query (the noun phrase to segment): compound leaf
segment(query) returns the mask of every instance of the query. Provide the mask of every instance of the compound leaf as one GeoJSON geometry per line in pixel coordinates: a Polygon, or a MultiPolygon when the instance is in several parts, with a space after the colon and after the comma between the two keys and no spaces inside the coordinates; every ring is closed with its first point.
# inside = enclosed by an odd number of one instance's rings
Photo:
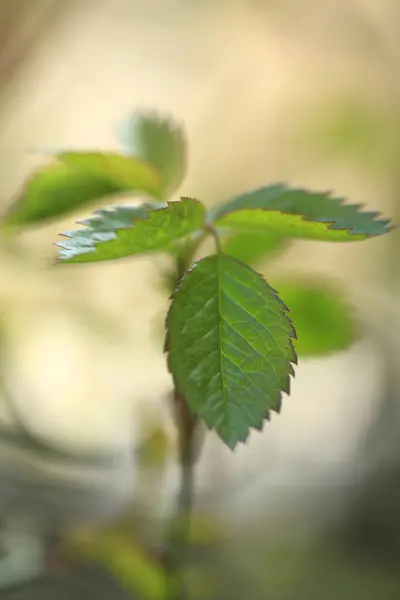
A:
{"type": "Polygon", "coordinates": [[[325,192],[314,192],[298,189],[292,189],[280,184],[261,188],[241,195],[212,209],[209,216],[219,228],[228,228],[247,233],[256,233],[268,235],[271,233],[289,237],[327,241],[356,241],[387,233],[390,229],[387,220],[377,219],[380,213],[360,210],[360,205],[344,204],[342,198],[336,198],[325,192]]]}
{"type": "Polygon", "coordinates": [[[186,152],[185,141],[182,129],[179,124],[170,119],[162,118],[156,115],[147,113],[135,113],[123,122],[118,129],[119,138],[125,148],[133,155],[153,165],[161,175],[163,186],[165,192],[172,192],[178,187],[184,177],[186,166],[186,152]]]}
{"type": "Polygon", "coordinates": [[[352,313],[347,303],[343,298],[343,294],[332,285],[315,281],[307,281],[287,279],[275,282],[282,298],[290,307],[290,315],[296,329],[298,338],[295,343],[296,350],[300,356],[317,356],[329,354],[346,349],[356,339],[356,329],[352,313]]]}
{"type": "Polygon", "coordinates": [[[67,214],[106,196],[121,193],[141,193],[152,197],[159,198],[161,194],[161,183],[158,175],[152,166],[132,157],[109,153],[105,154],[92,152],[88,153],[82,152],[67,152],[58,154],[55,161],[36,173],[26,184],[3,221],[5,225],[21,226],[41,222],[67,214]]]}
{"type": "Polygon", "coordinates": [[[260,429],[270,410],[280,411],[281,391],[290,392],[290,376],[293,372],[292,362],[297,362],[291,339],[296,334],[291,322],[286,314],[287,308],[263,278],[249,267],[233,258],[223,254],[218,254],[201,259],[185,274],[173,296],[167,322],[166,349],[168,353],[168,362],[177,389],[185,398],[193,412],[203,419],[209,428],[214,428],[225,443],[233,449],[238,442],[244,442],[247,438],[251,427],[260,429]]]}
{"type": "Polygon", "coordinates": [[[57,244],[61,249],[59,253],[59,259],[63,262],[71,263],[94,262],[117,259],[132,255],[167,251],[171,244],[203,228],[205,217],[205,209],[200,201],[189,198],[183,198],[179,201],[167,203],[161,207],[120,207],[116,209],[100,211],[93,217],[85,221],[86,228],[63,233],[66,239],[57,244]]]}

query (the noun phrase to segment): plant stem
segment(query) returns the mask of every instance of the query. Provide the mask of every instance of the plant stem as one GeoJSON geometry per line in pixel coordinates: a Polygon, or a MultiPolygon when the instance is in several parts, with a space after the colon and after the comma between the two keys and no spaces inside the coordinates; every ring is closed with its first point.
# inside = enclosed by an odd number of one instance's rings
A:
{"type": "MultiPolygon", "coordinates": [[[[191,515],[193,506],[194,490],[194,466],[198,457],[200,440],[196,439],[198,417],[192,413],[184,397],[175,390],[173,394],[173,409],[178,431],[179,443],[179,454],[180,482],[176,499],[175,511],[171,517],[169,525],[169,534],[165,556],[166,591],[165,600],[185,600],[187,596],[184,583],[184,570],[187,552],[189,545],[191,515]]],[[[192,264],[195,253],[201,243],[206,236],[206,232],[204,232],[187,247],[185,252],[178,256],[176,262],[176,279],[174,288],[178,286],[181,279],[192,264]]]]}
{"type": "Polygon", "coordinates": [[[167,581],[166,590],[166,600],[185,600],[186,596],[183,574],[189,542],[191,513],[193,504],[194,488],[194,464],[196,456],[195,443],[195,434],[197,419],[190,411],[183,396],[175,394],[174,401],[179,433],[179,449],[180,483],[177,496],[175,511],[171,519],[168,545],[165,564],[167,581]]]}
{"type": "Polygon", "coordinates": [[[214,240],[215,241],[217,253],[220,254],[222,253],[222,248],[220,238],[218,233],[216,229],[212,225],[208,225],[207,228],[208,233],[210,233],[214,240]]]}

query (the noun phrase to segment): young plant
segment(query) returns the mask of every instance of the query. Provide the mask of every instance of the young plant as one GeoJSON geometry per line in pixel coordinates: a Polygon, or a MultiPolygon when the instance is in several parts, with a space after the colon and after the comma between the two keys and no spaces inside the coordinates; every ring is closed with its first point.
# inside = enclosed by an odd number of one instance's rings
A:
{"type": "MultiPolygon", "coordinates": [[[[208,210],[200,200],[187,197],[169,201],[185,176],[186,146],[182,130],[175,122],[148,114],[137,114],[124,123],[119,132],[125,152],[56,152],[51,163],[32,177],[3,220],[3,227],[20,227],[50,220],[109,196],[121,193],[136,194],[141,203],[100,209],[80,224],[84,227],[61,234],[65,237],[59,244],[58,263],[79,264],[120,259],[137,255],[163,253],[172,257],[174,268],[167,281],[172,293],[166,322],[165,351],[174,386],[174,406],[180,438],[180,459],[182,478],[177,517],[172,524],[167,569],[175,576],[183,560],[182,554],[193,487],[193,466],[197,453],[195,433],[200,422],[215,431],[231,450],[248,439],[251,428],[261,430],[271,411],[280,412],[282,391],[288,394],[297,359],[295,345],[302,354],[326,353],[346,347],[354,338],[354,328],[340,295],[326,286],[283,280],[281,287],[287,307],[276,290],[251,266],[286,247],[291,240],[302,239],[324,242],[356,242],[382,235],[390,230],[389,221],[326,192],[316,192],[275,184],[244,192],[208,210]],[[213,238],[214,251],[198,260],[201,245],[208,238],[213,238]],[[294,324],[287,314],[292,304],[294,324]],[[296,343],[296,328],[301,333],[296,343]]],[[[173,576],[170,598],[179,597],[179,586],[173,576]]]]}

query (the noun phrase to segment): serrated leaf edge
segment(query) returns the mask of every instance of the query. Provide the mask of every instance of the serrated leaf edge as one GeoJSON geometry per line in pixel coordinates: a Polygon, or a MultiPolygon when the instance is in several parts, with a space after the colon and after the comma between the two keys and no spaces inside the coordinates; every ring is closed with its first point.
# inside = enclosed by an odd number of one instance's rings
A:
{"type": "MultiPolygon", "coordinates": [[[[285,215],[292,215],[301,217],[302,221],[313,223],[318,223],[326,226],[326,228],[332,231],[341,231],[346,232],[350,235],[355,236],[360,236],[369,238],[378,237],[391,231],[397,228],[395,224],[387,228],[387,230],[377,234],[371,233],[354,233],[354,228],[345,228],[333,227],[337,221],[326,221],[307,218],[307,215],[301,212],[292,212],[279,209],[273,209],[260,207],[256,208],[242,208],[233,210],[219,216],[217,215],[213,221],[218,227],[218,218],[222,219],[229,215],[244,211],[278,212],[285,215]]],[[[332,200],[341,206],[355,209],[360,213],[371,216],[371,220],[375,223],[379,223],[383,226],[387,226],[391,221],[391,219],[377,219],[382,213],[378,211],[358,210],[361,208],[367,208],[365,204],[361,203],[346,203],[345,197],[335,196],[333,190],[317,191],[313,191],[302,188],[292,188],[286,184],[279,182],[266,187],[282,186],[282,193],[291,192],[295,193],[299,192],[325,196],[327,200],[332,200]]],[[[264,188],[259,187],[242,193],[244,195],[250,195],[264,188]]],[[[226,203],[223,203],[219,206],[222,206],[226,203]]]]}
{"type": "MultiPolygon", "coordinates": [[[[245,439],[238,439],[233,446],[228,444],[233,451],[239,442],[245,443],[249,436],[251,429],[262,431],[266,420],[270,420],[272,411],[279,414],[282,406],[282,392],[290,396],[291,388],[291,382],[290,377],[295,377],[295,371],[292,364],[298,365],[298,356],[292,341],[292,339],[297,339],[297,335],[292,321],[288,315],[289,309],[279,296],[279,292],[272,287],[261,274],[250,267],[245,263],[233,257],[228,257],[254,272],[259,278],[269,289],[274,297],[282,307],[282,313],[285,319],[290,326],[290,331],[288,340],[291,357],[288,360],[289,371],[285,385],[281,390],[277,405],[273,408],[267,410],[263,418],[258,426],[252,426],[248,428],[248,433],[245,439]]],[[[177,283],[175,289],[169,298],[170,304],[165,321],[165,330],[166,332],[163,351],[166,355],[167,367],[172,377],[175,389],[179,393],[183,395],[173,372],[170,359],[169,345],[170,335],[170,328],[169,324],[173,307],[173,302],[176,295],[180,290],[182,284],[189,274],[197,265],[203,259],[199,259],[192,264],[183,274],[177,283]]],[[[201,419],[203,418],[195,411],[191,411],[201,419]]],[[[214,429],[205,424],[209,430],[214,429]]]]}
{"type": "MultiPolygon", "coordinates": [[[[118,231],[135,229],[135,221],[144,221],[148,219],[152,213],[168,209],[169,205],[179,203],[186,200],[194,201],[203,205],[200,201],[192,197],[183,196],[178,200],[161,203],[156,203],[152,209],[152,203],[147,203],[151,209],[148,214],[133,220],[131,226],[114,228],[108,232],[103,232],[98,235],[113,235],[113,237],[108,240],[96,240],[94,236],[91,239],[83,238],[87,243],[86,250],[79,253],[84,254],[96,251],[96,245],[100,243],[110,241],[118,237],[118,231]]],[[[59,233],[59,236],[69,239],[76,239],[80,232],[88,232],[93,231],[96,235],[96,230],[89,225],[85,225],[85,221],[89,221],[90,218],[78,221],[75,222],[78,224],[82,224],[85,226],[78,229],[59,233]]],[[[55,260],[56,263],[64,263],[66,262],[62,255],[63,250],[68,250],[62,242],[54,242],[55,246],[61,249],[58,256],[55,260]]],[[[97,214],[105,209],[98,209],[92,214],[97,214]]],[[[113,207],[109,210],[112,211],[113,207]]]]}

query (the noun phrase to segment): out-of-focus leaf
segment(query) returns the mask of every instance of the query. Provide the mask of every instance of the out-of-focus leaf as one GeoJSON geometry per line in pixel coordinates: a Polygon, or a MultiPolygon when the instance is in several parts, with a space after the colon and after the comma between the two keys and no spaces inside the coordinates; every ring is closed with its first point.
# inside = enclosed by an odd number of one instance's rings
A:
{"type": "Polygon", "coordinates": [[[135,594],[139,594],[143,600],[165,600],[165,575],[160,566],[149,557],[145,553],[132,538],[128,539],[123,535],[113,532],[102,532],[86,539],[77,534],[69,543],[72,550],[106,567],[122,584],[128,590],[135,594]]]}
{"type": "Polygon", "coordinates": [[[281,391],[290,392],[290,376],[293,372],[292,362],[297,362],[291,339],[296,333],[286,313],[287,308],[264,279],[250,268],[227,255],[219,254],[201,259],[184,276],[174,294],[167,322],[166,349],[168,353],[168,363],[175,382],[176,389],[184,396],[192,411],[205,421],[207,426],[216,430],[221,439],[232,449],[240,442],[244,442],[248,438],[250,427],[261,429],[271,410],[279,411],[281,403],[281,391]]]}
{"type": "Polygon", "coordinates": [[[57,154],[55,161],[36,173],[28,180],[23,189],[17,196],[16,200],[3,220],[3,225],[22,226],[46,221],[67,214],[110,195],[122,193],[137,193],[156,198],[161,196],[161,184],[159,176],[152,166],[132,157],[109,153],[66,152],[57,154]]]}
{"type": "Polygon", "coordinates": [[[204,228],[205,212],[204,206],[198,200],[183,197],[180,201],[172,202],[148,212],[141,212],[138,219],[131,217],[137,213],[132,213],[129,218],[125,212],[122,222],[126,226],[119,228],[121,216],[110,215],[110,211],[103,211],[94,218],[99,220],[93,229],[91,220],[84,221],[89,227],[64,233],[66,239],[59,243],[59,259],[64,262],[73,263],[112,260],[132,255],[159,252],[166,252],[174,242],[204,228]]]}
{"type": "Polygon", "coordinates": [[[138,449],[138,461],[139,465],[145,468],[163,467],[172,449],[172,443],[167,434],[166,429],[160,426],[156,426],[150,431],[138,449]]]}
{"type": "Polygon", "coordinates": [[[271,231],[270,235],[251,233],[241,233],[227,236],[223,244],[223,248],[225,253],[236,258],[241,261],[250,265],[254,266],[259,263],[264,259],[276,254],[284,249],[288,241],[280,235],[274,235],[271,231]]]}
{"type": "Polygon", "coordinates": [[[184,177],[186,165],[186,150],[184,136],[181,126],[171,119],[163,118],[153,114],[138,112],[126,119],[118,128],[119,138],[126,149],[133,155],[153,165],[161,175],[164,189],[166,193],[174,191],[180,184],[184,177]]]}
{"type": "Polygon", "coordinates": [[[269,235],[271,232],[282,236],[325,241],[355,241],[387,233],[390,229],[387,220],[377,219],[380,213],[360,210],[360,205],[343,204],[343,199],[333,197],[328,193],[289,188],[285,185],[277,184],[245,193],[215,207],[210,211],[209,218],[214,221],[217,227],[228,228],[245,233],[255,233],[269,235]]]}
{"type": "Polygon", "coordinates": [[[397,115],[387,106],[371,106],[365,99],[351,98],[336,98],[314,110],[308,119],[302,114],[300,132],[302,143],[307,145],[317,153],[343,159],[355,160],[370,168],[391,168],[392,162],[389,155],[393,153],[394,145],[399,136],[400,130],[397,115]]]}
{"type": "Polygon", "coordinates": [[[283,300],[290,308],[290,316],[295,326],[298,338],[294,343],[299,356],[315,356],[328,354],[346,349],[356,338],[356,330],[353,317],[348,305],[343,296],[335,287],[324,282],[313,281],[292,280],[288,279],[274,282],[283,300]]]}

